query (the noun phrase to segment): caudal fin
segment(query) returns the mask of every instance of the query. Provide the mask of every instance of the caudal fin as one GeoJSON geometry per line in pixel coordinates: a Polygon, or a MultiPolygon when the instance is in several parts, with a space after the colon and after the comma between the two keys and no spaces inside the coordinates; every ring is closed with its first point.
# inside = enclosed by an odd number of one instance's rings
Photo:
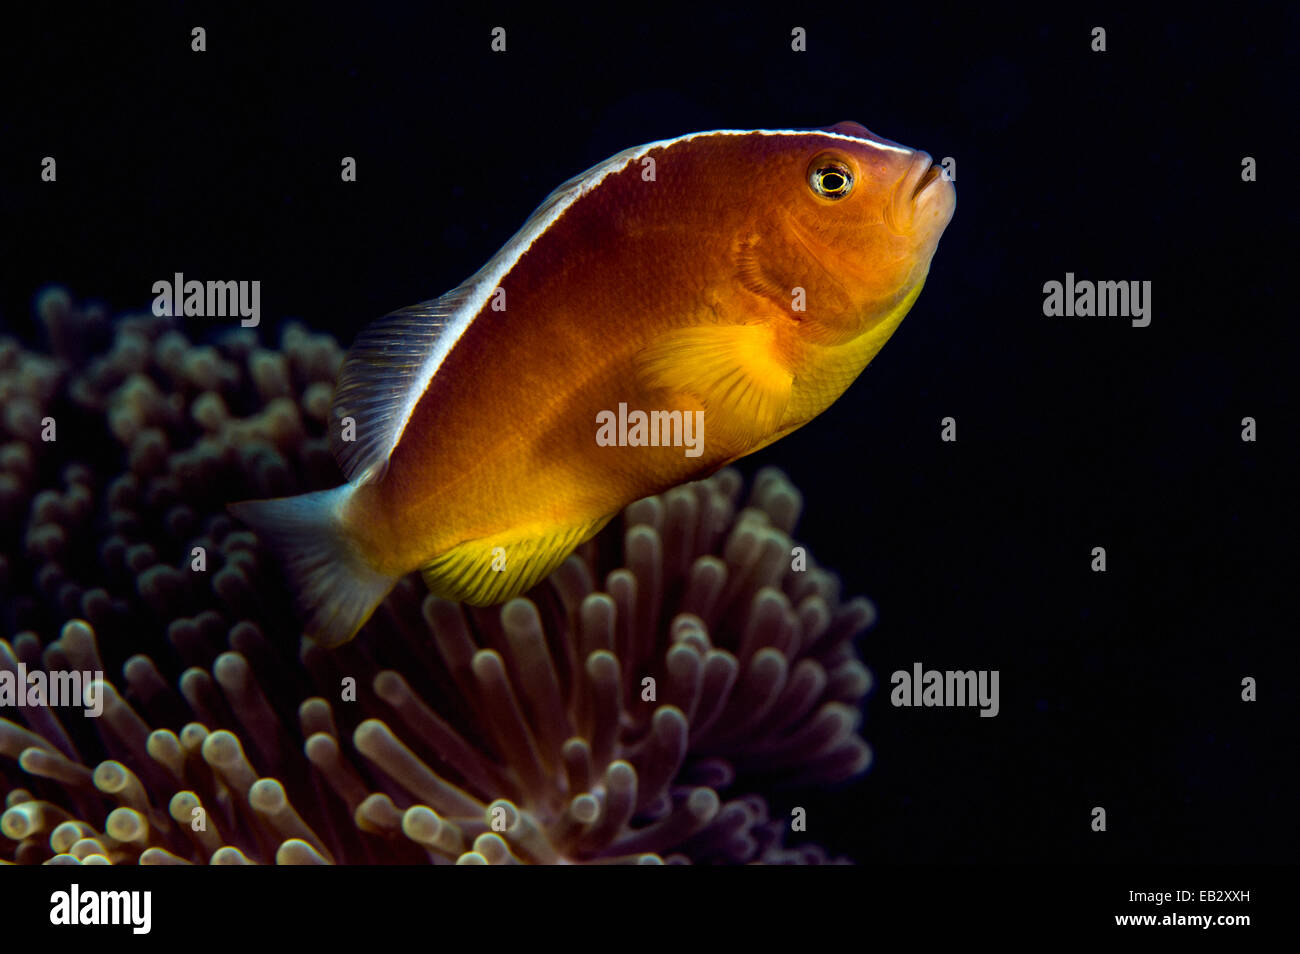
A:
{"type": "Polygon", "coordinates": [[[353,486],[346,484],[335,489],[283,498],[245,501],[228,505],[228,511],[250,526],[267,546],[277,554],[291,583],[307,635],[324,646],[334,646],[352,639],[398,580],[373,570],[345,534],[341,514],[353,486]]]}

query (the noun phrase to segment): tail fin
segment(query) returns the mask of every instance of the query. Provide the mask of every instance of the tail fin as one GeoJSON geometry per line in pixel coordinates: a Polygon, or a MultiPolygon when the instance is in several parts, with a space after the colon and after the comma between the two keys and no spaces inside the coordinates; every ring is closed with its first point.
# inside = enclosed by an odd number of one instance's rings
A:
{"type": "Polygon", "coordinates": [[[352,639],[398,580],[378,572],[368,564],[345,534],[342,518],[343,507],[354,488],[347,484],[335,489],[290,497],[229,503],[228,511],[249,525],[279,557],[289,579],[309,637],[324,646],[334,646],[352,639]]]}

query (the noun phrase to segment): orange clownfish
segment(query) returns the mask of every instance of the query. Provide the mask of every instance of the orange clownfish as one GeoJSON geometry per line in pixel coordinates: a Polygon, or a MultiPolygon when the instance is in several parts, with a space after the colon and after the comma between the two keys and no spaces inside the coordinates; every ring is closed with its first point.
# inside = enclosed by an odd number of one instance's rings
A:
{"type": "Polygon", "coordinates": [[[420,568],[431,592],[478,606],[504,601],[534,585],[630,502],[713,472],[807,423],[839,397],[881,348],[915,301],[955,204],[954,188],[926,154],[880,138],[856,123],[842,123],[824,130],[723,130],[691,134],[626,150],[558,187],[484,268],[440,298],[399,310],[375,323],[357,338],[341,370],[331,414],[332,449],[349,482],[333,490],[230,506],[281,555],[311,636],[327,646],[350,640],[401,576],[420,568]]]}

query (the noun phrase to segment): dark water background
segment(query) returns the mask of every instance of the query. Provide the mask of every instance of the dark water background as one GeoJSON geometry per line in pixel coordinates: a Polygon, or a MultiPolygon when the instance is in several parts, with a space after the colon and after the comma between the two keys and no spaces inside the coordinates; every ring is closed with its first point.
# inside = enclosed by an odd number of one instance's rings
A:
{"type": "Polygon", "coordinates": [[[120,309],[147,307],[153,281],[166,276],[261,279],[264,326],[294,316],[347,340],[370,319],[452,288],[487,260],[556,184],[627,146],[706,128],[820,127],[845,119],[957,163],[958,206],[917,305],[871,367],[835,406],[803,430],[742,463],[783,467],[807,495],[799,536],[881,613],[862,650],[878,681],[863,730],[877,756],[870,774],[841,789],[773,800],[809,808],[811,838],[861,861],[1247,861],[1296,859],[1296,379],[1296,8],[1233,4],[1200,14],[1041,11],[1023,16],[898,4],[773,5],[764,13],[628,4],[591,14],[452,14],[435,8],[114,6],[11,12],[0,45],[0,331],[32,334],[31,295],[51,281],[120,309]],[[919,661],[929,668],[1001,670],[1001,715],[981,720],[974,710],[896,709],[888,703],[889,674],[919,661]],[[1070,271],[1081,278],[1152,281],[1153,323],[1141,330],[1120,319],[1043,317],[1041,285],[1070,271]],[[58,157],[58,185],[38,182],[43,155],[58,157]],[[357,157],[359,183],[339,183],[339,159],[357,157]],[[489,29],[507,27],[508,53],[489,53],[489,29]],[[208,28],[208,53],[189,52],[191,26],[208,28]],[[1109,572],[1088,571],[1090,548],[1107,547],[1109,572]],[[791,26],[808,28],[808,53],[790,52],[791,26]],[[1240,702],[1240,679],[1259,679],[1259,702],[1240,702]],[[1092,806],[1107,808],[1109,832],[1089,831],[1092,806]],[[939,420],[957,418],[959,442],[941,443],[939,420]],[[1259,421],[1258,443],[1238,439],[1244,415],[1259,421]],[[1107,28],[1108,52],[1090,52],[1090,29],[1107,28]],[[1242,183],[1240,161],[1256,157],[1260,181],[1242,183]]]}

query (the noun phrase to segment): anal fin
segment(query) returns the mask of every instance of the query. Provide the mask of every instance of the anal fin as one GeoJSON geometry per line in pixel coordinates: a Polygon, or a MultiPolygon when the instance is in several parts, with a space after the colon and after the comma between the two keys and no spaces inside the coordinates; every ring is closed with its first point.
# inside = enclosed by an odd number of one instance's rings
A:
{"type": "Polygon", "coordinates": [[[478,606],[492,605],[506,601],[530,588],[547,576],[580,544],[594,536],[613,515],[606,515],[595,520],[573,525],[513,528],[502,534],[470,540],[447,551],[422,568],[422,574],[430,591],[445,598],[478,606]]]}

